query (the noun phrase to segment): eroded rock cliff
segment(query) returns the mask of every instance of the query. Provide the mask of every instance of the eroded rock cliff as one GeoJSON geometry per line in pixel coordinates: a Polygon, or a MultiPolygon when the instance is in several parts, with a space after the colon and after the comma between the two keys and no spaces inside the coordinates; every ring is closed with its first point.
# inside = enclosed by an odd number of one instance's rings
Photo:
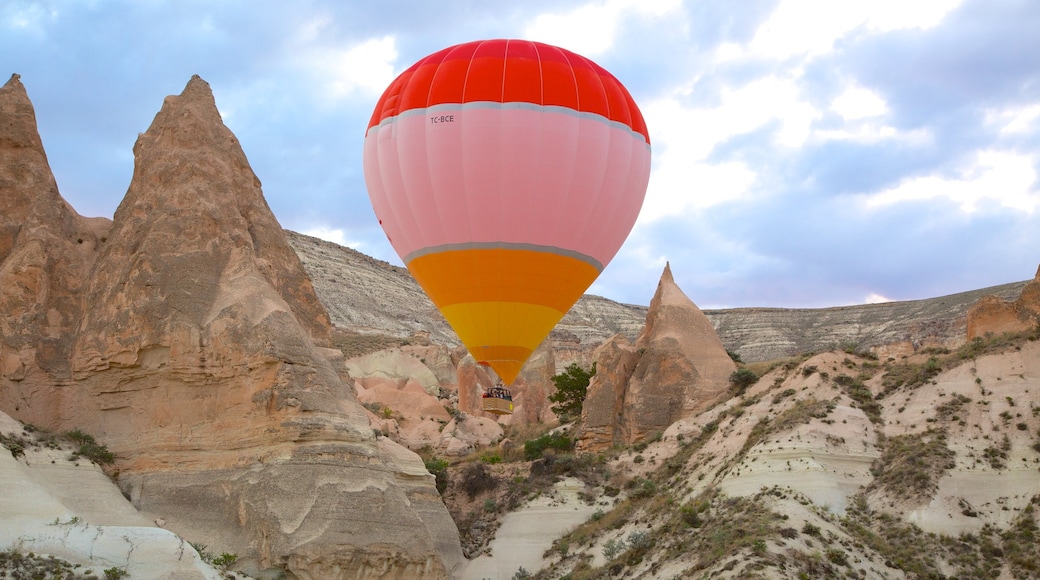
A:
{"type": "Polygon", "coordinates": [[[1027,331],[1040,325],[1040,269],[1039,267],[1033,280],[1027,283],[1015,300],[1006,300],[995,294],[985,296],[972,306],[966,315],[967,339],[970,340],[990,334],[1013,333],[1027,331]]]}
{"type": "Polygon", "coordinates": [[[328,347],[331,325],[300,261],[265,202],[260,185],[234,135],[223,125],[208,85],[196,75],[180,95],[168,97],[150,127],[135,143],[135,175],[108,231],[97,238],[79,237],[84,222],[59,198],[38,139],[26,139],[32,109],[19,84],[1,96],[3,161],[18,169],[17,178],[4,183],[3,200],[19,211],[4,211],[2,228],[7,246],[0,271],[4,288],[30,289],[4,299],[4,376],[0,406],[16,418],[58,430],[81,429],[103,441],[115,454],[120,486],[142,513],[165,520],[167,529],[218,550],[238,554],[241,568],[252,573],[279,569],[300,578],[372,577],[447,577],[462,560],[457,531],[419,457],[375,433],[348,380],[340,353],[328,347]],[[101,247],[95,255],[79,249],[88,243],[101,247]]]}

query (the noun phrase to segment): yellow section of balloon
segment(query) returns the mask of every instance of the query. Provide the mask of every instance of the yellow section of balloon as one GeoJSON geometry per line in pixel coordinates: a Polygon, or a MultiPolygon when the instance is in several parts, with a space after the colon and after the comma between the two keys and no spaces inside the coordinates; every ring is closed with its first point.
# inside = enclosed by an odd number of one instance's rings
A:
{"type": "Polygon", "coordinates": [[[574,257],[527,249],[483,248],[445,251],[418,257],[407,264],[410,270],[474,357],[489,364],[507,385],[514,380],[526,360],[599,273],[596,268],[574,257]]]}
{"type": "Polygon", "coordinates": [[[478,360],[487,362],[507,385],[512,383],[521,370],[523,364],[564,314],[553,308],[540,305],[509,302],[477,302],[456,304],[441,308],[442,313],[455,330],[472,355],[478,360]]]}

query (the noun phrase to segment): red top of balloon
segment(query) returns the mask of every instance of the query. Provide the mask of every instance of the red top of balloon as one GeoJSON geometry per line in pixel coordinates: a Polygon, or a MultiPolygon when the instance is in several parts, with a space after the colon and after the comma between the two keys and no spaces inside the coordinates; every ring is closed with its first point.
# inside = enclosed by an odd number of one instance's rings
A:
{"type": "Polygon", "coordinates": [[[646,125],[631,95],[615,77],[591,60],[564,49],[535,41],[497,39],[471,42],[449,47],[423,58],[401,74],[382,95],[370,120],[369,128],[411,109],[422,109],[440,104],[477,102],[520,103],[564,107],[582,113],[592,113],[626,125],[650,142],[646,125]]]}

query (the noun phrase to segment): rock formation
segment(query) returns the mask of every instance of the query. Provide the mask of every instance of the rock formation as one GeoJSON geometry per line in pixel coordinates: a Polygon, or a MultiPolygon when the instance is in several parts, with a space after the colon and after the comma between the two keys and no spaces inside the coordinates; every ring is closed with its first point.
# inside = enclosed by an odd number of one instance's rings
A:
{"type": "Polygon", "coordinates": [[[656,432],[662,432],[677,420],[695,415],[726,397],[729,376],[737,369],[707,318],[674,282],[670,268],[667,264],[650,305],[645,326],[633,347],[620,337],[605,344],[597,353],[597,374],[592,379],[582,415],[584,430],[581,436],[581,448],[596,451],[617,443],[628,444],[644,440],[656,432]]]}
{"type": "Polygon", "coordinates": [[[979,300],[967,313],[966,334],[968,340],[991,334],[998,335],[1005,332],[1012,333],[1031,330],[1040,325],[1040,266],[1038,269],[1035,278],[1024,286],[1017,300],[1007,301],[996,295],[988,295],[979,300]]]}
{"type": "Polygon", "coordinates": [[[141,512],[166,521],[166,528],[212,549],[238,554],[243,571],[283,570],[300,578],[369,577],[448,577],[462,560],[457,531],[419,457],[373,432],[365,411],[357,402],[339,352],[329,348],[330,322],[301,264],[263,198],[260,185],[234,135],[223,125],[208,85],[196,75],[179,96],[168,97],[150,127],[136,142],[134,177],[107,233],[102,223],[82,220],[59,198],[35,129],[32,109],[16,77],[0,93],[2,241],[3,378],[0,407],[18,419],[57,430],[82,429],[105,443],[115,454],[119,484],[141,512]]]}
{"type": "MultiPolygon", "coordinates": [[[[14,74],[0,90],[0,373],[5,381],[39,380],[43,375],[61,382],[71,378],[70,358],[73,338],[81,313],[80,292],[107,236],[108,220],[82,218],[60,196],[38,133],[34,109],[18,76],[14,74]]],[[[0,407],[11,409],[23,404],[9,388],[0,391],[0,407]]]]}
{"type": "MultiPolygon", "coordinates": [[[[701,311],[711,322],[727,350],[738,353],[745,362],[757,362],[850,346],[859,351],[873,350],[880,357],[909,355],[928,347],[956,348],[965,342],[965,314],[984,295],[992,294],[1013,301],[1025,285],[1024,281],[927,299],[823,308],[738,308],[701,311]]],[[[336,327],[386,333],[403,338],[423,328],[435,343],[457,345],[458,339],[406,269],[376,260],[358,252],[308,236],[287,232],[291,245],[297,251],[336,327]]],[[[644,325],[647,307],[618,303],[602,297],[585,294],[555,327],[549,339],[553,348],[557,374],[574,362],[586,368],[593,362],[593,350],[616,333],[634,341],[644,325]]]]}

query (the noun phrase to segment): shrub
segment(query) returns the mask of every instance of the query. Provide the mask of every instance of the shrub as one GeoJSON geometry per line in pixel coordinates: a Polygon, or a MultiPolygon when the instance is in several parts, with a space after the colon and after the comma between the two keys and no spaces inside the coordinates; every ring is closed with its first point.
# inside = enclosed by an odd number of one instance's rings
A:
{"type": "Polygon", "coordinates": [[[730,388],[731,393],[735,396],[741,396],[748,388],[756,383],[759,377],[752,370],[745,368],[741,368],[731,374],[729,378],[730,388]]]}
{"type": "Polygon", "coordinates": [[[610,539],[603,545],[602,552],[605,558],[609,561],[613,560],[615,558],[626,549],[626,544],[624,539],[610,539]]]}
{"type": "Polygon", "coordinates": [[[237,554],[233,554],[225,552],[212,560],[212,564],[217,567],[225,570],[234,565],[238,558],[237,554]]]}
{"type": "Polygon", "coordinates": [[[73,430],[65,433],[65,437],[79,446],[72,454],[73,461],[80,456],[82,456],[99,465],[113,464],[114,460],[114,455],[108,450],[106,446],[100,444],[90,435],[77,430],[73,430]]]}
{"type": "Polygon", "coordinates": [[[574,446],[574,442],[571,438],[559,433],[549,433],[537,438],[524,442],[524,456],[526,460],[535,460],[541,458],[546,449],[552,449],[556,451],[565,452],[572,450],[574,446]]]}
{"type": "Polygon", "coordinates": [[[446,460],[440,459],[434,457],[425,461],[426,469],[435,476],[435,486],[439,493],[443,494],[447,488],[448,480],[447,468],[449,464],[446,460]]]}
{"type": "Polygon", "coordinates": [[[472,463],[465,468],[462,475],[461,486],[469,498],[474,498],[477,494],[494,489],[498,483],[497,479],[492,475],[484,463],[472,463]]]}

